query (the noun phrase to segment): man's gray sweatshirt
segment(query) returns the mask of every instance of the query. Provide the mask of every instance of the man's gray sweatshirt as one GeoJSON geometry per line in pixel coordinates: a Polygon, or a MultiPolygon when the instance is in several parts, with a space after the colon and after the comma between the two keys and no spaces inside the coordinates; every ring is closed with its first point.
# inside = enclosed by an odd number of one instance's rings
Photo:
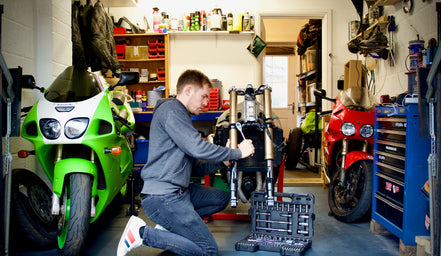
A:
{"type": "Polygon", "coordinates": [[[172,98],[160,100],[155,106],[150,128],[148,157],[147,164],[142,168],[141,176],[145,182],[141,193],[146,194],[164,194],[171,193],[180,188],[188,188],[191,175],[194,171],[199,174],[209,174],[221,167],[221,162],[241,158],[241,153],[239,149],[232,149],[212,144],[204,140],[199,133],[194,127],[191,120],[191,116],[186,107],[177,99],[172,98]]]}

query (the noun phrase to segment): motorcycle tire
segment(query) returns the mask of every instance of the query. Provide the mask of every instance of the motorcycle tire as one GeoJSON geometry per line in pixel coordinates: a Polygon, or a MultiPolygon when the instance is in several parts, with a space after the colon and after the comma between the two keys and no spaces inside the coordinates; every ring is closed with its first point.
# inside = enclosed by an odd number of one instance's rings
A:
{"type": "MultiPolygon", "coordinates": [[[[35,173],[25,170],[13,170],[11,189],[11,235],[23,237],[28,242],[31,247],[39,249],[46,249],[55,248],[57,235],[57,220],[55,216],[51,214],[51,202],[52,191],[35,173]]],[[[22,244],[17,246],[24,246],[22,244]]]]}
{"type": "Polygon", "coordinates": [[[340,185],[340,171],[335,173],[329,185],[328,196],[328,203],[331,211],[338,220],[349,223],[359,221],[370,212],[373,181],[373,165],[372,161],[364,160],[359,160],[352,164],[346,171],[346,180],[351,182],[351,184],[355,184],[355,186],[351,186],[351,189],[345,189],[349,187],[340,185]]]}
{"type": "Polygon", "coordinates": [[[58,247],[59,255],[67,256],[82,255],[82,252],[88,232],[89,226],[91,207],[92,176],[82,173],[73,173],[65,182],[63,193],[60,204],[61,209],[71,209],[68,211],[60,212],[60,217],[58,229],[59,232],[58,237],[58,247]]]}
{"type": "Polygon", "coordinates": [[[287,142],[285,155],[285,168],[288,169],[296,169],[297,164],[298,164],[302,147],[302,132],[301,128],[297,127],[292,129],[291,130],[288,141],[287,142]]]}

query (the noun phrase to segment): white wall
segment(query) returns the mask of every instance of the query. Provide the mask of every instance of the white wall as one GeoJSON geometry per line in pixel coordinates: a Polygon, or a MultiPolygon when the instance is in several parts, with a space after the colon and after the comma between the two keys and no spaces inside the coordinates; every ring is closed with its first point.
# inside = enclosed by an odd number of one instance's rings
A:
{"type": "MultiPolygon", "coordinates": [[[[71,47],[70,26],[71,0],[0,0],[0,4],[4,4],[4,12],[2,22],[2,52],[9,67],[23,66],[24,73],[35,75],[38,84],[47,87],[52,81],[66,66],[71,64],[71,47]]],[[[277,0],[273,1],[257,0],[236,1],[230,0],[191,1],[162,0],[148,1],[139,0],[144,4],[137,8],[109,8],[110,13],[117,19],[124,15],[143,26],[142,17],[146,16],[151,22],[151,7],[158,6],[160,10],[176,15],[201,9],[210,10],[218,6],[224,11],[249,11],[255,15],[262,13],[279,13],[284,14],[322,10],[332,10],[332,23],[331,48],[328,53],[332,56],[328,60],[332,66],[331,83],[327,89],[332,97],[336,95],[336,81],[344,72],[344,64],[350,59],[360,59],[364,61],[364,57],[352,54],[347,50],[348,31],[347,26],[349,21],[359,18],[350,0],[277,0]]],[[[244,87],[248,82],[258,86],[261,78],[259,62],[245,49],[250,39],[246,36],[217,38],[213,40],[208,36],[189,37],[179,36],[180,42],[171,42],[171,84],[173,89],[180,72],[187,67],[199,68],[213,78],[223,80],[225,87],[232,86],[244,87]]],[[[416,39],[416,33],[411,24],[426,42],[431,38],[436,36],[436,1],[415,1],[412,14],[404,14],[400,3],[385,7],[385,15],[395,15],[398,28],[395,37],[395,52],[396,66],[390,67],[388,61],[380,61],[376,69],[377,95],[388,94],[395,95],[407,89],[407,78],[405,74],[405,62],[408,51],[408,41],[416,39]]],[[[256,26],[261,23],[256,16],[256,26]]]]}
{"type": "MultiPolygon", "coordinates": [[[[376,70],[375,70],[377,78],[378,97],[383,94],[389,94],[393,96],[408,90],[407,89],[407,75],[404,73],[407,72],[406,65],[406,58],[409,52],[408,47],[409,41],[417,39],[417,31],[421,39],[425,40],[425,45],[427,48],[427,42],[432,38],[438,39],[436,34],[437,26],[436,1],[413,1],[413,12],[409,14],[403,13],[401,2],[393,6],[389,6],[385,7],[385,15],[394,15],[397,25],[397,30],[394,34],[394,39],[395,43],[394,48],[396,65],[392,67],[389,64],[389,60],[380,62],[376,70]]],[[[407,59],[407,67],[409,65],[407,59]]]]}
{"type": "MultiPolygon", "coordinates": [[[[71,1],[69,0],[0,0],[0,4],[4,5],[4,12],[2,18],[2,31],[1,50],[4,57],[9,68],[15,68],[21,65],[24,74],[29,74],[34,76],[38,85],[42,86],[47,88],[52,82],[55,77],[65,69],[65,67],[71,64],[72,53],[70,24],[71,22],[71,1]]],[[[31,93],[23,97],[22,106],[31,105],[39,97],[38,93],[33,94],[31,93]]]]}
{"type": "MultiPolygon", "coordinates": [[[[356,18],[357,14],[350,0],[329,1],[325,0],[278,0],[274,1],[252,0],[234,1],[230,0],[218,1],[206,1],[200,0],[189,2],[168,0],[156,1],[141,1],[141,5],[136,8],[127,7],[115,8],[110,8],[110,14],[114,16],[116,20],[123,16],[130,17],[131,21],[145,27],[142,19],[145,15],[151,24],[152,20],[152,7],[157,6],[160,10],[179,17],[185,12],[189,13],[198,10],[211,10],[215,7],[221,7],[223,12],[236,11],[248,11],[255,16],[256,32],[260,36],[259,19],[259,14],[275,14],[292,15],[308,13],[319,13],[331,10],[332,14],[332,27],[333,32],[330,36],[331,40],[329,52],[333,57],[328,59],[332,65],[331,78],[343,74],[343,66],[351,55],[345,47],[347,40],[347,22],[356,18]]],[[[173,89],[179,75],[186,67],[199,68],[212,78],[217,78],[223,82],[225,92],[230,86],[243,87],[250,83],[257,87],[261,82],[260,57],[256,59],[246,49],[251,40],[251,36],[231,37],[219,36],[213,40],[213,37],[192,36],[172,36],[170,49],[171,53],[170,67],[171,77],[170,84],[173,89]],[[173,42],[174,37],[184,42],[173,42]]],[[[331,79],[332,83],[336,84],[335,79],[331,79]]],[[[333,87],[330,83],[327,87],[333,87]]]]}

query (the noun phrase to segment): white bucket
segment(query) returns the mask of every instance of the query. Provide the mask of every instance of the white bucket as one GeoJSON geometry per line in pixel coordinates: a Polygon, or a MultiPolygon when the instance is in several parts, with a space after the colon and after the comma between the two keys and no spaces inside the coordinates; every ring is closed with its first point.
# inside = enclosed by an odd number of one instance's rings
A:
{"type": "Polygon", "coordinates": [[[156,105],[157,101],[163,97],[163,92],[165,91],[159,90],[152,90],[147,92],[148,96],[147,103],[148,101],[148,106],[152,106],[154,107],[156,105]]]}

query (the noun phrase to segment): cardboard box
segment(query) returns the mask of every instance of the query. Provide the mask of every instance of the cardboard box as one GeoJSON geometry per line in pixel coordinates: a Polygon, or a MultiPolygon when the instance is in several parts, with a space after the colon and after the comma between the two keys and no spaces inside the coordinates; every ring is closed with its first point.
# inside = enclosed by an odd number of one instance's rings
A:
{"type": "Polygon", "coordinates": [[[344,71],[344,88],[345,90],[352,87],[361,87],[363,78],[362,61],[360,60],[350,60],[345,64],[344,71]]]}
{"type": "Polygon", "coordinates": [[[126,46],[125,51],[125,59],[148,59],[148,46],[126,46]]]}

